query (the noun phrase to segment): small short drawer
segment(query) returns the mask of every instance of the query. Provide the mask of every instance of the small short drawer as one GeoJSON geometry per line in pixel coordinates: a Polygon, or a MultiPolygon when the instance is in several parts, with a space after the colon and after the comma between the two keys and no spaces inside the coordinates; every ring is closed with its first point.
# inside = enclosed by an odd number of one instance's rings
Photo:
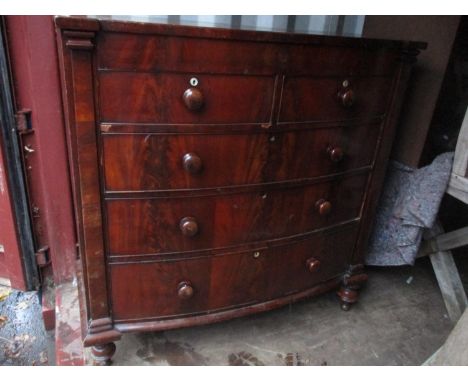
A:
{"type": "Polygon", "coordinates": [[[356,234],[356,225],[352,225],[335,232],[325,232],[300,242],[219,255],[215,253],[201,258],[143,263],[119,264],[110,264],[110,271],[113,317],[116,321],[135,320],[149,318],[163,318],[181,315],[200,314],[204,312],[229,309],[263,302],[299,292],[344,273],[352,255],[352,249],[356,234]]]}
{"type": "Polygon", "coordinates": [[[279,119],[280,123],[312,122],[317,121],[334,121],[354,119],[371,119],[385,114],[392,90],[392,78],[380,77],[325,78],[305,77],[286,77],[283,87],[282,98],[279,119]]]}
{"type": "Polygon", "coordinates": [[[272,76],[227,75],[156,73],[114,72],[102,71],[99,75],[99,88],[101,121],[108,122],[124,122],[166,124],[219,124],[242,123],[268,123],[271,118],[275,80],[272,76]]]}
{"type": "Polygon", "coordinates": [[[103,142],[105,185],[107,191],[139,191],[185,189],[196,189],[264,183],[316,177],[343,172],[371,165],[373,160],[380,131],[380,124],[361,125],[336,126],[278,133],[196,134],[103,134],[103,142]]]}
{"type": "Polygon", "coordinates": [[[110,199],[106,201],[108,246],[111,255],[134,255],[159,254],[220,248],[301,234],[358,218],[368,176],[366,172],[360,175],[349,176],[316,184],[297,186],[267,188],[257,187],[254,192],[250,189],[222,195],[186,196],[156,197],[121,199],[110,199]]]}

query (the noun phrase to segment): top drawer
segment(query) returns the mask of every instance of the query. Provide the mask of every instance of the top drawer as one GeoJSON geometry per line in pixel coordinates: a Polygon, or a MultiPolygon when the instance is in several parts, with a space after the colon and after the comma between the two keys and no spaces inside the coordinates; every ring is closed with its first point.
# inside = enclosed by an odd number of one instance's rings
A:
{"type": "Polygon", "coordinates": [[[125,122],[167,124],[219,124],[242,123],[267,123],[271,122],[271,117],[275,80],[274,76],[223,75],[203,74],[203,75],[164,73],[100,72],[99,77],[100,81],[99,85],[101,120],[107,122],[125,122]]]}
{"type": "Polygon", "coordinates": [[[273,118],[281,122],[304,122],[374,117],[384,113],[396,62],[395,50],[384,48],[369,47],[355,42],[349,46],[306,44],[287,44],[269,41],[245,41],[224,39],[151,35],[132,35],[116,33],[104,33],[98,39],[97,61],[101,122],[168,124],[271,124],[273,118]],[[336,95],[345,79],[349,80],[351,88],[355,94],[355,106],[343,108],[337,100],[336,95]],[[187,100],[183,98],[187,89],[193,89],[187,100]],[[278,119],[278,103],[281,89],[281,108],[278,119]],[[286,78],[282,88],[282,78],[286,78]]]}
{"type": "Polygon", "coordinates": [[[286,77],[284,81],[281,99],[281,104],[278,122],[283,123],[309,122],[320,121],[335,121],[355,119],[359,118],[370,119],[384,115],[386,110],[391,92],[392,79],[388,77],[360,77],[336,78],[330,77],[322,78],[298,76],[294,77],[286,77]]]}
{"type": "Polygon", "coordinates": [[[399,50],[383,46],[370,46],[357,39],[349,39],[345,46],[311,43],[286,43],[270,41],[252,41],[236,39],[197,37],[192,34],[189,39],[185,36],[114,33],[99,33],[97,56],[98,69],[126,71],[144,71],[159,72],[170,71],[198,73],[222,73],[260,75],[271,75],[278,73],[301,75],[340,76],[391,76],[396,66],[399,50]]]}

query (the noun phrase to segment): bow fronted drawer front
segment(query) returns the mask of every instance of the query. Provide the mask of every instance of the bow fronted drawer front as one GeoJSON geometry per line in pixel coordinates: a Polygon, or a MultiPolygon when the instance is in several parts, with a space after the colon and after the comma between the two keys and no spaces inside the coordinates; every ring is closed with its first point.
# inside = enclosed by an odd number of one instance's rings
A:
{"type": "Polygon", "coordinates": [[[112,263],[110,268],[114,317],[117,322],[135,321],[151,319],[168,319],[195,314],[207,314],[223,310],[234,310],[240,307],[251,306],[310,289],[322,282],[336,278],[344,272],[349,261],[350,249],[356,235],[356,225],[350,225],[338,231],[317,235],[298,242],[267,247],[258,247],[238,252],[217,253],[178,260],[157,261],[141,263],[112,263]]]}

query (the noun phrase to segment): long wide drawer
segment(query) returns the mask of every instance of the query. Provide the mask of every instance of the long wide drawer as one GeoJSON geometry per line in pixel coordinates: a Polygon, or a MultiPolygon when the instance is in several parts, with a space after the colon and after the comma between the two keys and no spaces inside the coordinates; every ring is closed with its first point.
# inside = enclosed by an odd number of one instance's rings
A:
{"type": "Polygon", "coordinates": [[[377,76],[392,75],[397,64],[398,50],[375,44],[371,47],[359,40],[348,40],[346,46],[307,43],[299,44],[295,41],[291,44],[279,44],[272,41],[242,41],[238,39],[196,37],[190,31],[190,39],[185,36],[112,33],[99,34],[97,62],[98,69],[128,71],[149,71],[153,72],[172,71],[202,73],[222,72],[244,74],[300,73],[306,75],[336,76],[359,75],[377,76]]]}
{"type": "Polygon", "coordinates": [[[108,199],[106,203],[107,217],[107,238],[110,255],[133,255],[167,253],[218,248],[300,234],[354,219],[359,216],[368,173],[344,177],[324,182],[302,186],[267,188],[249,192],[245,191],[230,194],[201,196],[180,196],[148,198],[108,199]]]}
{"type": "Polygon", "coordinates": [[[381,124],[338,126],[318,128],[271,134],[269,133],[233,134],[103,134],[103,146],[105,181],[106,191],[166,190],[173,189],[191,189],[230,186],[310,178],[347,171],[353,169],[371,165],[375,152],[381,124]]]}
{"type": "Polygon", "coordinates": [[[351,258],[357,225],[352,225],[335,232],[327,232],[315,235],[304,241],[274,247],[221,255],[215,254],[200,258],[146,263],[110,264],[110,273],[113,313],[113,318],[117,321],[133,320],[156,317],[161,318],[182,315],[194,314],[249,305],[296,293],[343,274],[351,258]]]}

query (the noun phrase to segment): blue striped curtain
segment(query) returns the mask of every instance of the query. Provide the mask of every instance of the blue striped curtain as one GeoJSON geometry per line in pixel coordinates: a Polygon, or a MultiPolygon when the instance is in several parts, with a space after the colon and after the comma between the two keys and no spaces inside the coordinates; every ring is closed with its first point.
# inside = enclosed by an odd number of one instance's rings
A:
{"type": "Polygon", "coordinates": [[[303,15],[296,16],[278,15],[273,16],[263,15],[244,15],[240,16],[218,15],[174,15],[164,16],[158,15],[156,16],[96,16],[99,18],[130,21],[181,24],[186,25],[212,27],[219,27],[251,30],[287,32],[313,34],[354,36],[358,37],[362,35],[364,20],[365,16],[325,16],[315,15],[311,16],[303,15]]]}

